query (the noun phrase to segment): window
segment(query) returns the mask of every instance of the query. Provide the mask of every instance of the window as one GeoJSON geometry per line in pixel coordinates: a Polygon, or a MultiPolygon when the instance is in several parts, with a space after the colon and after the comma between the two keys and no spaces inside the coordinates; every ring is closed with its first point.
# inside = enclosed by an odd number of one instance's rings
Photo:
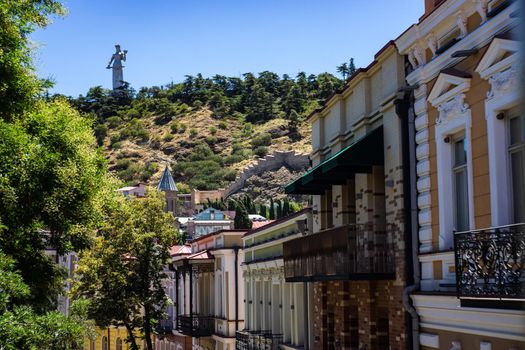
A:
{"type": "Polygon", "coordinates": [[[90,350],[95,350],[95,342],[92,340],[90,340],[90,350]]]}
{"type": "Polygon", "coordinates": [[[454,222],[456,230],[461,231],[469,230],[469,215],[468,192],[467,154],[466,142],[464,137],[456,140],[453,145],[453,178],[455,202],[455,222],[454,222]]]}
{"type": "Polygon", "coordinates": [[[103,336],[102,339],[102,350],[108,350],[108,341],[107,337],[103,336]]]}
{"type": "Polygon", "coordinates": [[[525,118],[522,114],[521,116],[512,116],[509,119],[509,144],[508,148],[510,168],[510,177],[512,205],[513,221],[516,223],[525,222],[525,147],[525,118]]]}
{"type": "Polygon", "coordinates": [[[124,349],[122,347],[122,340],[119,338],[117,338],[116,343],[116,350],[120,350],[124,349]]]}

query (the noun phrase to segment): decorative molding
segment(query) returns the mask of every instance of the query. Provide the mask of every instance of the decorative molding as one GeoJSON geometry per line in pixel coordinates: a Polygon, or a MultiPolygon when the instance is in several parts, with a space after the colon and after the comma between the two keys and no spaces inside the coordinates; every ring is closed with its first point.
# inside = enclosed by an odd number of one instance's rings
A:
{"type": "Polygon", "coordinates": [[[435,34],[432,32],[428,35],[427,40],[427,42],[428,46],[432,53],[432,58],[436,57],[436,52],[438,48],[437,41],[435,34]]]}
{"type": "Polygon", "coordinates": [[[491,90],[487,94],[487,99],[491,99],[502,95],[514,89],[518,89],[517,82],[517,78],[519,75],[517,70],[514,66],[510,68],[505,70],[494,74],[489,78],[489,82],[491,86],[491,90]]]}
{"type": "Polygon", "coordinates": [[[475,70],[484,79],[488,79],[495,73],[503,71],[518,62],[518,55],[521,45],[518,41],[499,38],[494,38],[479,63],[475,70]]]}
{"type": "Polygon", "coordinates": [[[449,122],[451,120],[465,113],[469,110],[469,105],[464,102],[465,94],[459,94],[454,97],[450,100],[444,102],[440,105],[437,108],[439,112],[439,116],[436,121],[437,126],[438,125],[449,122]]]}
{"type": "Polygon", "coordinates": [[[461,9],[460,11],[456,13],[456,23],[461,33],[459,37],[460,40],[468,35],[467,22],[467,17],[464,12],[461,9]]]}
{"type": "Polygon", "coordinates": [[[487,21],[487,17],[488,7],[489,0],[474,0],[472,1],[476,3],[476,10],[480,16],[481,18],[481,24],[485,23],[487,21]]]}

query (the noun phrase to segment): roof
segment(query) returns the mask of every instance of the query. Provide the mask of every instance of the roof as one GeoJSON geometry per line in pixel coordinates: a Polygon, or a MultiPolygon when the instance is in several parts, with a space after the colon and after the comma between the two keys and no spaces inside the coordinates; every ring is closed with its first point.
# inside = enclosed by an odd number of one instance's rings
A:
{"type": "Polygon", "coordinates": [[[157,189],[161,191],[178,191],[174,180],[169,169],[168,165],[166,165],[166,166],[163,173],[158,185],[157,184],[157,189]]]}
{"type": "Polygon", "coordinates": [[[207,250],[203,250],[205,251],[201,251],[188,256],[187,259],[190,260],[203,260],[214,259],[213,255],[207,250]]]}
{"type": "Polygon", "coordinates": [[[294,213],[276,220],[270,222],[265,225],[258,227],[252,226],[252,229],[246,233],[245,233],[243,237],[246,237],[264,230],[265,229],[272,227],[284,222],[302,215],[303,214],[307,213],[312,210],[311,209],[310,207],[306,207],[297,212],[294,213]]]}
{"type": "Polygon", "coordinates": [[[194,216],[194,221],[221,221],[228,220],[228,217],[220,210],[212,208],[208,208],[194,216]]]}
{"type": "Polygon", "coordinates": [[[123,187],[116,190],[118,192],[130,191],[139,187],[134,186],[125,186],[127,187],[123,187]]]}
{"type": "Polygon", "coordinates": [[[186,245],[175,245],[170,248],[170,254],[171,256],[178,255],[190,254],[191,253],[191,249],[190,246],[186,245]]]}
{"type": "Polygon", "coordinates": [[[252,228],[250,229],[254,230],[265,226],[270,224],[276,220],[266,220],[264,221],[252,221],[252,228]]]}
{"type": "Polygon", "coordinates": [[[243,233],[247,231],[246,229],[222,229],[198,237],[189,241],[191,243],[193,243],[204,239],[209,237],[217,235],[221,233],[231,232],[232,233],[243,233]]]}

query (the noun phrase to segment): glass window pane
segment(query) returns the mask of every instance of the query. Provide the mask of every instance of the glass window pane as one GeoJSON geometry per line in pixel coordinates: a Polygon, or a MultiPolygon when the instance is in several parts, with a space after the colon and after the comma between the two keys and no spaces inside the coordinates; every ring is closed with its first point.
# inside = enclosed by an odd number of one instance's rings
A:
{"type": "Polygon", "coordinates": [[[466,151],[466,144],[464,139],[455,142],[454,147],[454,165],[457,166],[461,165],[466,164],[466,158],[467,160],[466,151]]]}
{"type": "Polygon", "coordinates": [[[469,229],[469,217],[468,196],[467,173],[466,169],[461,169],[455,173],[455,186],[456,206],[455,210],[456,214],[456,229],[459,231],[464,231],[469,229]]]}
{"type": "Polygon", "coordinates": [[[523,140],[522,139],[522,135],[520,124],[520,117],[517,117],[510,119],[510,131],[510,145],[513,145],[518,143],[523,140]]]}
{"type": "Polygon", "coordinates": [[[525,154],[525,150],[519,150],[521,151],[511,153],[511,160],[512,190],[514,218],[514,223],[525,222],[525,170],[524,172],[525,166],[524,162],[525,154]]]}

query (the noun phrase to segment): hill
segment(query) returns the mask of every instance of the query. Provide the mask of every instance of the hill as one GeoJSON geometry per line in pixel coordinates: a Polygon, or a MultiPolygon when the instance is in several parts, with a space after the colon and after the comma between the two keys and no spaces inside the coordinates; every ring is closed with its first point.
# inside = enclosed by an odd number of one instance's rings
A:
{"type": "MultiPolygon", "coordinates": [[[[183,191],[193,188],[204,190],[217,189],[232,181],[245,166],[275,150],[309,153],[311,144],[309,125],[305,121],[305,117],[332,93],[343,86],[343,81],[328,73],[308,76],[301,72],[294,78],[269,72],[263,72],[257,75],[246,73],[241,78],[220,76],[205,79],[200,75],[186,77],[185,81],[158,87],[142,88],[137,92],[125,84],[120,91],[111,91],[98,87],[91,88],[85,96],[70,98],[70,102],[87,117],[92,118],[97,141],[106,154],[110,168],[126,183],[139,181],[154,183],[159,177],[164,163],[170,163],[177,181],[183,191]]],[[[278,179],[273,179],[272,184],[280,185],[278,179]]]]}

